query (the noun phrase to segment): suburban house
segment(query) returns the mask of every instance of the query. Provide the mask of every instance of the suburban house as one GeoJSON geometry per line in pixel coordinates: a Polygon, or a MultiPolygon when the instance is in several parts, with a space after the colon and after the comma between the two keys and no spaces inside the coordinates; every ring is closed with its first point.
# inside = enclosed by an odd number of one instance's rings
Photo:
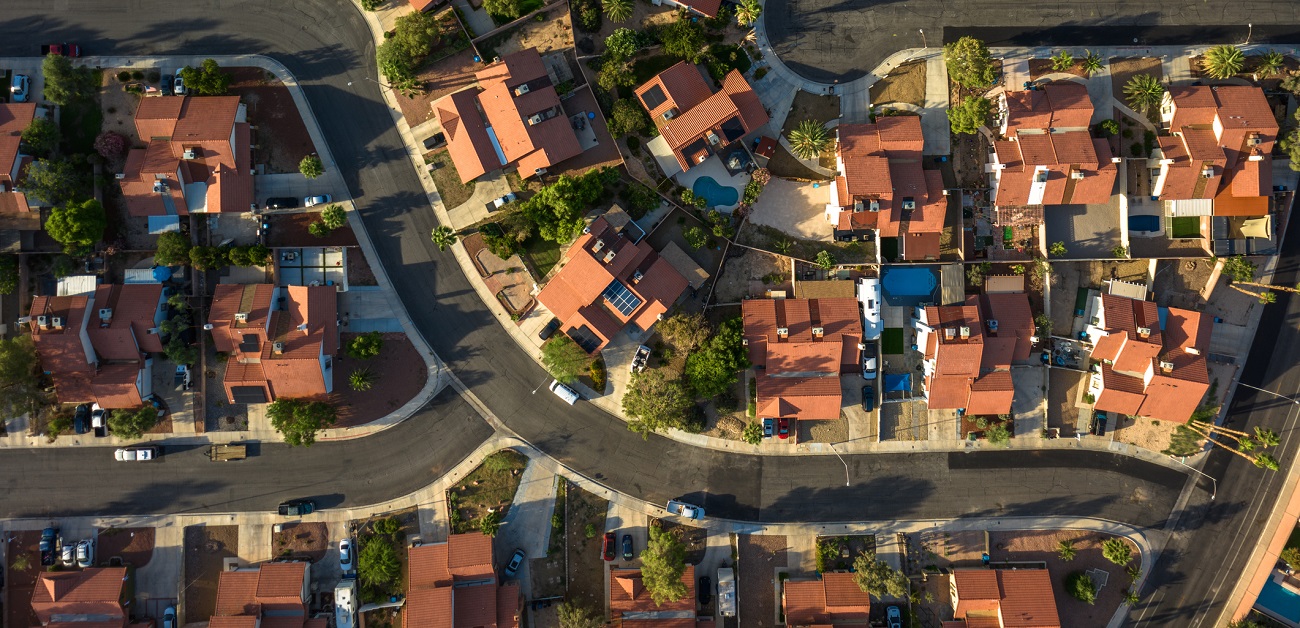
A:
{"type": "Polygon", "coordinates": [[[687,274],[676,268],[669,258],[658,253],[639,237],[640,229],[617,228],[602,216],[595,219],[565,254],[567,261],[536,297],[563,323],[562,330],[589,354],[598,351],[627,325],[635,330],[648,331],[681,296],[688,286],[687,274]]]}
{"type": "Polygon", "coordinates": [[[1260,87],[1222,85],[1173,87],[1165,94],[1161,109],[1161,122],[1171,135],[1159,137],[1158,175],[1154,175],[1152,195],[1163,202],[1165,217],[1200,217],[1202,237],[1221,239],[1236,237],[1260,237],[1271,239],[1272,150],[1280,128],[1260,87]]]}
{"type": "Polygon", "coordinates": [[[935,260],[939,257],[941,236],[948,204],[941,172],[922,168],[923,138],[919,116],[880,117],[874,124],[847,124],[837,127],[837,174],[826,209],[826,218],[833,226],[835,240],[871,240],[879,244],[881,238],[897,238],[898,253],[902,260],[935,260]]]}
{"type": "MultiPolygon", "coordinates": [[[[988,327],[981,311],[982,297],[970,296],[963,305],[917,307],[916,329],[918,346],[923,353],[923,388],[930,409],[955,409],[972,416],[1009,414],[1015,389],[1009,368],[1021,349],[1027,353],[1032,344],[1023,347],[1019,332],[1002,332],[1000,319],[988,319],[988,327]]],[[[988,303],[988,311],[1017,318],[1027,315],[1012,299],[993,298],[988,303]]],[[[1025,299],[1024,308],[1028,309],[1027,298],[1022,294],[1018,299],[1025,299]]]]}
{"type": "Polygon", "coordinates": [[[680,580],[686,587],[686,595],[679,600],[667,602],[661,605],[656,604],[643,582],[640,569],[609,568],[609,583],[607,589],[609,593],[608,606],[611,621],[626,628],[693,628],[696,624],[695,606],[696,594],[694,565],[687,564],[680,580]]]}
{"type": "Polygon", "coordinates": [[[819,578],[786,580],[782,593],[782,602],[787,625],[793,628],[812,626],[869,626],[870,595],[862,590],[855,581],[854,574],[846,572],[825,572],[819,578]]]}
{"type": "Polygon", "coordinates": [[[21,153],[21,134],[35,119],[36,103],[0,103],[0,252],[15,253],[21,250],[32,248],[32,234],[42,228],[39,211],[32,211],[32,205],[40,205],[39,199],[29,199],[25,193],[19,190],[25,167],[32,161],[32,157],[21,153]]]}
{"type": "MultiPolygon", "coordinates": [[[[702,71],[698,66],[682,61],[658,74],[634,91],[661,134],[649,143],[652,149],[660,142],[664,152],[671,152],[681,172],[703,162],[767,123],[769,118],[762,104],[740,72],[733,70],[723,79],[721,91],[713,93],[702,71]]],[[[670,178],[678,172],[665,172],[670,178]]]]}
{"type": "Polygon", "coordinates": [[[61,627],[92,626],[107,628],[121,628],[150,625],[129,623],[131,599],[128,595],[134,591],[133,576],[126,567],[84,568],[78,571],[40,572],[31,595],[31,607],[41,626],[61,627]]]}
{"type": "Polygon", "coordinates": [[[988,289],[990,282],[986,282],[986,291],[978,297],[980,312],[985,324],[985,338],[986,352],[992,352],[996,355],[990,360],[997,364],[1007,364],[1024,361],[1030,359],[1033,347],[1037,340],[1036,329],[1028,296],[1023,291],[1011,292],[993,292],[988,289]]]}
{"type": "Polygon", "coordinates": [[[166,315],[162,284],[108,284],[99,286],[90,294],[34,297],[29,319],[34,343],[40,359],[42,370],[51,376],[60,403],[94,402],[107,409],[139,408],[145,398],[152,395],[152,353],[162,353],[163,346],[158,327],[166,315]]]}
{"type": "Polygon", "coordinates": [[[209,212],[249,212],[254,203],[251,163],[251,129],[246,120],[246,107],[237,96],[186,96],[141,99],[135,118],[136,132],[146,148],[134,148],[129,153],[119,182],[131,216],[165,217],[150,220],[151,230],[162,224],[177,221],[176,216],[209,212]]]}
{"type": "Polygon", "coordinates": [[[450,628],[464,626],[487,628],[516,628],[519,624],[523,601],[518,582],[512,581],[498,585],[492,562],[492,538],[481,533],[451,534],[445,542],[420,545],[410,548],[408,556],[409,572],[407,599],[402,615],[402,628],[450,628]]]}
{"type": "Polygon", "coordinates": [[[860,372],[862,326],[857,299],[850,297],[813,299],[750,299],[742,302],[744,337],[750,362],[756,369],[757,417],[761,419],[834,420],[840,418],[841,400],[840,374],[860,372]]]}
{"type": "Polygon", "coordinates": [[[1045,569],[994,570],[990,569],[956,569],[951,580],[951,596],[956,621],[943,623],[945,628],[987,626],[991,628],[1060,628],[1061,624],[1053,593],[1050,573],[1045,569]]]}
{"type": "Polygon", "coordinates": [[[1071,81],[1056,81],[1032,90],[1006,92],[999,96],[998,109],[1001,139],[994,142],[994,152],[988,165],[994,210],[993,221],[994,226],[1041,225],[1045,206],[1099,204],[1109,203],[1115,190],[1119,159],[1112,156],[1108,140],[1091,137],[1089,127],[1094,111],[1085,86],[1071,81]]]}
{"type": "Polygon", "coordinates": [[[285,628],[327,628],[327,618],[308,618],[311,584],[309,562],[276,562],[263,564],[257,568],[243,568],[231,571],[224,571],[219,574],[214,615],[210,619],[209,628],[253,628],[272,625],[285,628]]]}
{"type": "Polygon", "coordinates": [[[337,291],[334,286],[275,286],[268,284],[219,284],[216,288],[208,318],[216,351],[228,354],[223,385],[229,403],[266,403],[281,397],[303,398],[327,395],[333,391],[333,360],[339,346],[337,291]]]}
{"type": "Polygon", "coordinates": [[[1184,423],[1188,421],[1208,391],[1209,381],[1206,354],[1210,345],[1211,323],[1209,317],[1197,312],[1174,308],[1160,308],[1153,302],[1108,293],[1094,296],[1087,315],[1089,322],[1084,333],[1094,345],[1091,357],[1101,362],[1099,369],[1091,373],[1087,392],[1095,399],[1094,408],[1098,411],[1184,423]]]}
{"type": "Polygon", "coordinates": [[[520,176],[525,178],[545,173],[549,167],[581,153],[582,149],[569,117],[563,109],[556,87],[567,67],[552,67],[564,63],[563,56],[542,58],[535,47],[505,56],[476,74],[477,86],[456,92],[433,103],[433,109],[447,137],[449,153],[463,182],[470,182],[486,173],[505,168],[516,168],[520,176]]]}

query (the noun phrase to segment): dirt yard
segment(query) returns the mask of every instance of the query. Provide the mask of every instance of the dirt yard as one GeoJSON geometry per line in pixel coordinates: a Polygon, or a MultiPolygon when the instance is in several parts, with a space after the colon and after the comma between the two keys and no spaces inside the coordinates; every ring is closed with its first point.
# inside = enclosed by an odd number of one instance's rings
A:
{"type": "Polygon", "coordinates": [[[308,557],[314,562],[319,561],[325,555],[329,548],[329,541],[327,524],[320,522],[309,523],[305,522],[284,523],[281,532],[273,532],[271,537],[272,549],[272,555],[277,558],[295,558],[308,557]]]}
{"type": "Polygon", "coordinates": [[[799,90],[796,94],[781,133],[786,136],[803,121],[810,119],[823,123],[840,118],[840,96],[818,95],[799,90]]]}
{"type": "Polygon", "coordinates": [[[905,63],[897,67],[888,75],[871,86],[870,91],[870,103],[874,106],[892,103],[909,103],[919,107],[924,106],[925,94],[926,63],[923,59],[905,63]]]}
{"type": "Polygon", "coordinates": [[[234,525],[220,526],[192,525],[184,529],[184,581],[188,584],[184,591],[185,622],[207,621],[215,611],[215,605],[218,577],[225,559],[237,557],[239,536],[239,527],[234,525]]]}
{"type": "Polygon", "coordinates": [[[1058,368],[1052,368],[1049,375],[1050,380],[1048,407],[1048,428],[1059,428],[1059,437],[1064,438],[1070,438],[1075,436],[1075,428],[1079,413],[1079,409],[1075,404],[1079,394],[1079,388],[1085,384],[1087,375],[1076,371],[1058,368]]]}
{"type": "MultiPolygon", "coordinates": [[[[584,47],[590,46],[592,51],[597,54],[602,53],[605,49],[605,42],[612,33],[619,28],[629,28],[644,33],[648,29],[661,27],[671,23],[675,20],[676,8],[665,5],[654,5],[648,2],[635,2],[632,16],[627,22],[619,23],[614,22],[602,16],[601,29],[596,33],[589,33],[579,30],[574,31],[577,47],[584,55],[588,54],[584,47]]],[[[574,6],[576,11],[576,3],[566,3],[566,6],[574,6]]],[[[572,24],[572,15],[569,20],[572,24]]]]}
{"type": "Polygon", "coordinates": [[[1149,74],[1163,82],[1163,75],[1162,64],[1159,58],[1148,57],[1128,58],[1117,57],[1110,59],[1110,69],[1112,77],[1112,87],[1115,97],[1122,100],[1124,96],[1123,88],[1130,78],[1139,74],[1149,74]]]}
{"type": "Polygon", "coordinates": [[[652,519],[650,525],[659,525],[665,530],[675,533],[685,546],[685,563],[690,564],[698,564],[703,560],[707,545],[708,529],[687,525],[664,519],[652,519]]]}
{"type": "Polygon", "coordinates": [[[346,257],[347,267],[347,281],[350,286],[378,286],[377,280],[362,250],[357,247],[348,249],[346,257]]]}
{"type": "Polygon", "coordinates": [[[767,290],[793,290],[790,280],[790,259],[773,253],[744,249],[739,249],[745,252],[739,257],[728,257],[725,261],[722,272],[715,285],[713,301],[717,303],[729,303],[738,302],[748,297],[763,297],[767,290]]]}
{"type": "Polygon", "coordinates": [[[594,609],[604,608],[605,602],[604,568],[601,553],[601,545],[608,505],[607,501],[583,490],[570,482],[566,488],[567,501],[566,530],[568,549],[568,581],[567,599],[594,609]],[[588,526],[596,533],[588,536],[588,526]]]}
{"type": "MultiPolygon", "coordinates": [[[[1112,537],[1091,532],[1075,531],[1022,531],[990,534],[990,557],[993,562],[1011,561],[1022,562],[1046,562],[1052,579],[1054,596],[1063,628],[1088,628],[1104,625],[1114,613],[1130,583],[1130,579],[1123,568],[1109,561],[1102,556],[1101,543],[1112,537]],[[1068,573],[1098,569],[1108,573],[1108,581],[1098,594],[1095,605],[1089,605],[1074,599],[1064,591],[1063,582],[1068,573]],[[1061,560],[1056,550],[1061,540],[1072,541],[1077,555],[1069,562],[1061,560]]],[[[1129,542],[1134,558],[1134,563],[1138,562],[1137,550],[1129,542]]]]}
{"type": "Polygon", "coordinates": [[[97,559],[103,562],[115,557],[120,557],[124,563],[139,568],[146,566],[151,560],[155,545],[155,528],[106,528],[99,531],[97,541],[97,559]]]}
{"type": "Polygon", "coordinates": [[[42,533],[38,530],[14,532],[9,537],[6,555],[9,564],[5,567],[7,574],[5,626],[39,626],[40,623],[31,609],[30,603],[36,580],[43,569],[40,563],[39,543],[42,533]]]}
{"type": "Polygon", "coordinates": [[[299,163],[303,157],[313,154],[317,151],[288,88],[270,74],[259,68],[237,68],[225,69],[233,75],[229,91],[231,95],[238,95],[247,107],[248,121],[257,127],[251,140],[256,147],[253,152],[253,166],[265,165],[267,173],[289,173],[298,172],[299,163]]]}
{"type": "Polygon", "coordinates": [[[776,606],[779,593],[776,588],[777,580],[777,570],[786,568],[788,564],[787,551],[789,545],[786,535],[737,535],[737,585],[738,615],[747,618],[747,625],[759,628],[776,626],[776,606]]]}
{"type": "Polygon", "coordinates": [[[1053,61],[1050,59],[1029,59],[1030,77],[1031,81],[1035,81],[1044,75],[1064,73],[1069,74],[1083,78],[1087,78],[1087,74],[1083,70],[1082,63],[1083,59],[1081,51],[1078,57],[1076,57],[1073,64],[1067,69],[1060,71],[1053,69],[1053,61]]]}
{"type": "Polygon", "coordinates": [[[519,485],[521,473],[528,463],[528,459],[512,450],[501,450],[491,455],[462,480],[447,490],[447,498],[451,522],[451,533],[462,533],[477,530],[479,521],[490,511],[498,512],[501,518],[505,518],[519,485]]]}
{"type": "Polygon", "coordinates": [[[440,164],[439,168],[431,171],[431,176],[446,208],[451,209],[456,208],[471,198],[474,190],[475,182],[463,183],[457,170],[446,149],[432,153],[426,154],[424,159],[427,164],[440,164]]]}
{"type": "Polygon", "coordinates": [[[848,440],[848,421],[842,414],[839,418],[832,420],[796,421],[798,432],[797,437],[799,443],[809,442],[826,443],[844,442],[848,440]]]}
{"type": "Polygon", "coordinates": [[[746,222],[738,233],[737,241],[748,246],[768,251],[776,251],[785,248],[790,256],[807,261],[815,259],[818,252],[825,250],[830,252],[838,264],[859,264],[875,262],[874,243],[850,242],[821,242],[793,238],[773,228],[746,222]]]}
{"type": "Polygon", "coordinates": [[[543,19],[533,18],[510,30],[479,41],[475,45],[486,59],[505,55],[535,47],[542,56],[555,51],[567,50],[574,46],[574,37],[569,15],[569,5],[565,2],[557,2],[538,15],[543,19]]]}
{"type": "Polygon", "coordinates": [[[331,232],[326,237],[318,237],[310,234],[308,230],[310,224],[319,218],[319,212],[299,212],[287,214],[273,214],[264,216],[264,220],[270,224],[266,237],[268,247],[339,246],[357,247],[358,243],[355,235],[350,226],[344,226],[331,232]]]}
{"type": "Polygon", "coordinates": [[[1115,414],[1112,419],[1115,421],[1113,433],[1114,440],[1131,444],[1141,447],[1153,452],[1160,452],[1169,449],[1172,437],[1180,424],[1152,419],[1138,418],[1115,414]]]}
{"type": "Polygon", "coordinates": [[[767,167],[773,176],[796,181],[829,181],[828,177],[822,175],[806,166],[782,146],[778,144],[775,149],[772,157],[768,162],[767,167]]]}
{"type": "MultiPolygon", "coordinates": [[[[338,422],[333,426],[337,428],[355,427],[378,419],[394,411],[416,396],[426,383],[428,374],[419,353],[409,339],[403,333],[383,333],[384,344],[379,355],[362,361],[348,356],[341,350],[336,359],[336,383],[329,400],[339,409],[338,422]],[[353,371],[367,369],[374,375],[372,388],[365,391],[354,391],[348,381],[353,371]]],[[[343,347],[359,334],[341,333],[343,347]]]]}
{"type": "Polygon", "coordinates": [[[443,33],[442,41],[435,48],[416,79],[424,84],[424,94],[409,96],[397,92],[396,99],[409,126],[414,127],[434,117],[431,104],[442,97],[470,86],[477,82],[474,73],[484,66],[475,62],[473,49],[469,45],[469,39],[452,11],[447,10],[437,16],[443,33]]]}
{"type": "Polygon", "coordinates": [[[954,170],[959,186],[966,188],[982,188],[987,186],[987,178],[984,173],[983,169],[987,159],[989,144],[987,139],[981,134],[954,134],[951,146],[954,164],[954,170]]]}

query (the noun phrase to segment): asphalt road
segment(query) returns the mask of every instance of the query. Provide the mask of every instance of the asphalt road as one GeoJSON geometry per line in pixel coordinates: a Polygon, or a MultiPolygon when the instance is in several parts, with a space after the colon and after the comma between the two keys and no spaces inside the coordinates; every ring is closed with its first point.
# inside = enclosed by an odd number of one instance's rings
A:
{"type": "Polygon", "coordinates": [[[765,23],[770,43],[786,65],[805,78],[825,82],[846,82],[861,77],[895,51],[906,48],[938,47],[965,34],[975,35],[996,46],[1059,45],[1066,42],[1073,47],[1136,45],[1200,43],[1242,43],[1247,36],[1246,24],[1254,23],[1251,43],[1300,43],[1300,26],[1283,26],[1300,24],[1300,3],[1278,0],[1243,0],[1232,2],[1207,2],[1203,0],[1161,0],[1157,2],[1130,2],[1126,0],[959,0],[766,0],[765,23]]]}

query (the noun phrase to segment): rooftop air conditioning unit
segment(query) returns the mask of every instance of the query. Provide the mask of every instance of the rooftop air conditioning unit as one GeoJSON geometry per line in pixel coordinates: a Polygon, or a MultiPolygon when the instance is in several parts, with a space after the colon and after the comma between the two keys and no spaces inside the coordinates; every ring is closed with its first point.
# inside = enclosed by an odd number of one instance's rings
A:
{"type": "Polygon", "coordinates": [[[161,194],[168,192],[168,186],[164,181],[160,180],[155,180],[153,187],[153,192],[161,194]]]}
{"type": "Polygon", "coordinates": [[[905,210],[915,210],[916,206],[915,200],[911,197],[905,197],[902,204],[902,208],[905,210]]]}
{"type": "Polygon", "coordinates": [[[527,83],[519,85],[515,88],[514,92],[516,96],[520,96],[529,93],[530,89],[529,85],[527,83]]]}
{"type": "Polygon", "coordinates": [[[707,135],[708,143],[715,146],[720,143],[720,139],[717,134],[710,131],[707,135]]]}
{"type": "Polygon", "coordinates": [[[539,124],[544,120],[540,114],[535,114],[528,118],[529,125],[535,125],[539,124]]]}
{"type": "Polygon", "coordinates": [[[812,333],[814,337],[820,337],[824,336],[824,327],[812,327],[812,333]]]}
{"type": "Polygon", "coordinates": [[[946,339],[951,340],[956,337],[956,329],[950,327],[944,329],[944,335],[946,339]]]}
{"type": "Polygon", "coordinates": [[[632,279],[634,283],[638,283],[645,277],[641,271],[635,271],[633,275],[632,279]]]}
{"type": "Polygon", "coordinates": [[[990,331],[991,332],[996,333],[998,330],[998,321],[995,319],[991,319],[987,321],[987,325],[990,331]]]}
{"type": "Polygon", "coordinates": [[[707,155],[705,154],[701,154],[697,159],[697,163],[702,163],[707,159],[707,155]]]}
{"type": "Polygon", "coordinates": [[[248,320],[248,312],[237,312],[235,315],[235,322],[246,323],[248,320]]]}
{"type": "Polygon", "coordinates": [[[1152,332],[1151,328],[1147,327],[1137,327],[1136,331],[1139,337],[1145,338],[1150,336],[1152,332]]]}
{"type": "Polygon", "coordinates": [[[1077,180],[1081,180],[1085,178],[1084,172],[1079,170],[1075,170],[1070,173],[1071,179],[1077,180]]]}
{"type": "Polygon", "coordinates": [[[44,329],[48,327],[49,322],[47,316],[43,315],[38,315],[36,318],[39,328],[44,329]]]}
{"type": "Polygon", "coordinates": [[[747,338],[742,338],[742,346],[748,346],[749,342],[747,338]]]}
{"type": "Polygon", "coordinates": [[[152,327],[147,330],[147,334],[150,335],[158,335],[160,331],[158,327],[152,327]]]}
{"type": "Polygon", "coordinates": [[[1263,141],[1258,133],[1253,133],[1246,139],[1246,144],[1249,146],[1255,146],[1259,145],[1263,141]]]}
{"type": "Polygon", "coordinates": [[[1201,172],[1201,176],[1208,178],[1214,175],[1214,165],[1207,165],[1202,168],[1201,172]]]}
{"type": "Polygon", "coordinates": [[[970,327],[966,326],[960,326],[959,331],[960,337],[964,339],[970,337],[971,331],[970,327]]]}
{"type": "Polygon", "coordinates": [[[879,200],[871,200],[868,205],[869,211],[876,212],[880,211],[880,204],[879,200]]]}
{"type": "Polygon", "coordinates": [[[585,234],[590,234],[591,230],[590,225],[586,225],[585,227],[584,225],[582,232],[585,236],[585,234]]]}
{"type": "Polygon", "coordinates": [[[187,160],[191,160],[196,159],[196,152],[194,148],[186,148],[183,153],[183,159],[187,160]]]}
{"type": "Polygon", "coordinates": [[[282,354],[284,350],[284,346],[283,342],[277,341],[273,343],[273,354],[282,354]]]}
{"type": "Polygon", "coordinates": [[[115,175],[115,179],[118,180],[124,180],[126,176],[125,173],[116,173],[115,175]]]}
{"type": "Polygon", "coordinates": [[[853,209],[854,213],[856,213],[864,211],[864,203],[860,200],[856,200],[853,205],[853,209]]]}
{"type": "Polygon", "coordinates": [[[110,321],[112,318],[113,310],[110,308],[103,308],[98,311],[99,318],[104,321],[110,321]]]}
{"type": "Polygon", "coordinates": [[[665,111],[662,115],[663,120],[671,120],[676,116],[677,112],[676,108],[671,108],[665,111]]]}
{"type": "Polygon", "coordinates": [[[592,248],[593,252],[599,252],[604,248],[605,244],[603,240],[598,238],[594,243],[592,248]]]}
{"type": "Polygon", "coordinates": [[[788,327],[780,327],[776,329],[778,337],[783,338],[788,337],[789,331],[788,327]]]}
{"type": "Polygon", "coordinates": [[[1159,363],[1160,369],[1164,372],[1170,372],[1173,370],[1174,366],[1172,362],[1160,361],[1159,363]]]}
{"type": "Polygon", "coordinates": [[[53,328],[58,329],[62,329],[64,321],[62,317],[58,316],[54,316],[51,320],[51,324],[53,328]]]}
{"type": "Polygon", "coordinates": [[[611,250],[606,253],[603,259],[604,263],[609,263],[613,261],[616,255],[615,251],[611,250]]]}

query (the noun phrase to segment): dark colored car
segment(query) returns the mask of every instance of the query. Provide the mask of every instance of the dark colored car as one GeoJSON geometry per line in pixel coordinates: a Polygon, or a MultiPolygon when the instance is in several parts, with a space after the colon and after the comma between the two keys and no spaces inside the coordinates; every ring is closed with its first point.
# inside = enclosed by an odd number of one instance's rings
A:
{"type": "Polygon", "coordinates": [[[560,326],[561,324],[558,318],[552,318],[539,333],[539,338],[544,341],[548,340],[560,326]]]}
{"type": "Polygon", "coordinates": [[[160,92],[164,95],[172,95],[173,89],[174,77],[170,74],[163,74],[160,79],[160,92]]]}
{"type": "Polygon", "coordinates": [[[1103,436],[1106,434],[1107,416],[1104,412],[1096,412],[1093,417],[1091,428],[1091,433],[1097,436],[1103,436]]]}
{"type": "Polygon", "coordinates": [[[768,418],[763,420],[763,438],[770,438],[774,435],[776,424],[775,419],[768,418]]]}
{"type": "Polygon", "coordinates": [[[629,561],[634,558],[633,545],[633,541],[630,534],[624,534],[622,538],[622,558],[629,561]]]}
{"type": "Polygon", "coordinates": [[[778,424],[778,435],[779,439],[788,439],[790,431],[790,419],[786,418],[780,418],[778,424]]]}
{"type": "Polygon", "coordinates": [[[424,140],[424,146],[426,150],[433,150],[443,145],[446,141],[444,133],[440,132],[424,140]]]}
{"type": "Polygon", "coordinates": [[[266,202],[266,209],[289,209],[298,208],[300,203],[299,199],[295,197],[269,197],[266,202]]]}
{"type": "Polygon", "coordinates": [[[697,596],[698,600],[701,605],[706,605],[711,601],[712,595],[712,584],[710,576],[701,576],[698,581],[697,596]]]}
{"type": "Polygon", "coordinates": [[[875,398],[874,389],[872,386],[864,386],[862,389],[862,405],[864,410],[868,412],[873,411],[875,398]]]}
{"type": "Polygon", "coordinates": [[[278,507],[278,513],[283,516],[301,516],[309,514],[315,511],[316,507],[314,501],[307,499],[301,499],[297,500],[291,500],[281,503],[278,507]]]}
{"type": "Polygon", "coordinates": [[[615,560],[616,542],[617,544],[616,535],[614,532],[607,532],[603,538],[602,552],[603,560],[607,561],[611,561],[615,560]]]}
{"type": "Polygon", "coordinates": [[[90,408],[89,404],[81,404],[76,407],[74,415],[74,430],[76,434],[84,434],[89,430],[90,408]]]}
{"type": "Polygon", "coordinates": [[[59,530],[51,527],[43,529],[39,545],[40,557],[42,566],[50,566],[55,564],[57,541],[59,530]]]}

